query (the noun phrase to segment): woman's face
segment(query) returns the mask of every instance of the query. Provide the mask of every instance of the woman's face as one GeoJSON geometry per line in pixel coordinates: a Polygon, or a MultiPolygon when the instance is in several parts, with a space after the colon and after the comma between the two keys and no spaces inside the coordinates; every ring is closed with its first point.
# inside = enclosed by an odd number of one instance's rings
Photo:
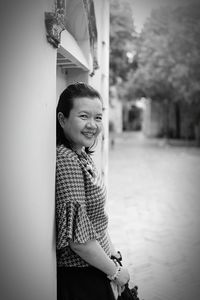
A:
{"type": "Polygon", "coordinates": [[[63,129],[65,136],[70,142],[75,150],[80,154],[82,147],[89,147],[93,145],[97,137],[102,129],[102,119],[103,111],[102,104],[99,98],[94,98],[82,97],[80,98],[75,98],[73,101],[73,106],[68,117],[64,117],[61,125],[63,129]]]}

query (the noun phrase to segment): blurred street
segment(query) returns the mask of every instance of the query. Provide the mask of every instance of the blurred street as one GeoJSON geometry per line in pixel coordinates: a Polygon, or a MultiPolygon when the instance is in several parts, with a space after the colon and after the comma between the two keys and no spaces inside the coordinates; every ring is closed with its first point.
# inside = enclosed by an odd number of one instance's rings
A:
{"type": "Polygon", "coordinates": [[[107,211],[110,219],[109,228],[110,234],[114,244],[123,254],[124,262],[128,265],[131,275],[131,286],[137,284],[139,288],[139,296],[141,300],[200,300],[200,294],[200,167],[200,149],[170,146],[159,140],[147,140],[139,133],[124,133],[116,139],[115,147],[109,151],[109,160],[108,191],[107,211]]]}

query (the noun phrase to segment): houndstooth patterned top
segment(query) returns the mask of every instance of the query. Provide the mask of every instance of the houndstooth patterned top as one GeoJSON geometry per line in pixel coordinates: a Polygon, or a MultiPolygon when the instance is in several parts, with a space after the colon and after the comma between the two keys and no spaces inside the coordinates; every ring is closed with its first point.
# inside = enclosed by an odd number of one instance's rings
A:
{"type": "Polygon", "coordinates": [[[84,243],[89,240],[96,239],[104,250],[107,255],[111,256],[109,243],[106,231],[108,223],[108,219],[104,209],[106,194],[105,187],[98,174],[94,164],[90,156],[83,151],[81,156],[70,149],[67,148],[63,145],[59,145],[57,149],[56,180],[56,231],[57,263],[59,267],[86,267],[88,265],[82,258],[72,251],[69,245],[69,240],[79,243],[84,243]]]}

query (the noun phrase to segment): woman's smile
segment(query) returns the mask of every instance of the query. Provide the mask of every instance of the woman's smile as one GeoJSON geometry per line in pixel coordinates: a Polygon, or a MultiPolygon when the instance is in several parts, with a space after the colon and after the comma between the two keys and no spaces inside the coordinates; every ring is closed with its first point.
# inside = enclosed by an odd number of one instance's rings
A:
{"type": "Polygon", "coordinates": [[[90,132],[86,131],[88,132],[82,132],[83,135],[87,138],[93,138],[95,135],[96,131],[94,132],[90,132]]]}

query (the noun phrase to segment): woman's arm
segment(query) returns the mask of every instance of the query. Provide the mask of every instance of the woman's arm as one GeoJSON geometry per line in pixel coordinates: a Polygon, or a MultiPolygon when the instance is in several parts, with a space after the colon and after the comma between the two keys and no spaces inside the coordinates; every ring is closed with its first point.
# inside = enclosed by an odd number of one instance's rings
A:
{"type": "Polygon", "coordinates": [[[111,255],[119,259],[120,259],[121,255],[117,252],[111,240],[109,233],[107,231],[107,235],[110,247],[111,251],[111,255]]]}
{"type": "MultiPolygon", "coordinates": [[[[106,254],[100,245],[96,240],[90,240],[85,243],[81,244],[70,241],[70,246],[73,251],[89,264],[104,272],[107,275],[113,276],[116,273],[117,267],[113,261],[106,254]]],[[[118,277],[117,282],[120,286],[122,286],[128,282],[130,278],[128,271],[125,267],[122,267],[120,273],[118,277]]]]}
{"type": "Polygon", "coordinates": [[[89,264],[99,269],[105,273],[109,275],[110,275],[114,274],[116,270],[116,266],[114,262],[108,257],[100,245],[96,240],[90,240],[85,243],[81,244],[70,241],[70,246],[73,251],[89,264]]]}

